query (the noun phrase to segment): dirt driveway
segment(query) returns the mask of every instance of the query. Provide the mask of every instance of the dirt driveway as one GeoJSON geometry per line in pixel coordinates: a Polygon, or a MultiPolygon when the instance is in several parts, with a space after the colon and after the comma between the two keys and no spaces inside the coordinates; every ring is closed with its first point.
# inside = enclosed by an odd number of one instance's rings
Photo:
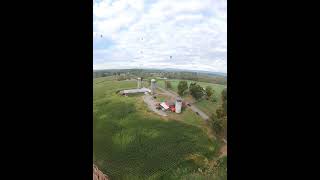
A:
{"type": "Polygon", "coordinates": [[[158,102],[154,101],[154,100],[152,96],[150,95],[144,95],[143,98],[144,102],[148,105],[149,109],[162,116],[168,116],[167,113],[166,113],[161,110],[156,109],[156,105],[154,105],[158,102]]]}

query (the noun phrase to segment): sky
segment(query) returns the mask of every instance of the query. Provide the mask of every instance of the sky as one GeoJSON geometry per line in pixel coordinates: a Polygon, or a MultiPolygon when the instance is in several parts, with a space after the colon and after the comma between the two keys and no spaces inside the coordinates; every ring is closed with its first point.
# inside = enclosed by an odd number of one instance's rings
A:
{"type": "Polygon", "coordinates": [[[193,70],[201,70],[227,73],[227,0],[94,0],[93,5],[93,70],[104,69],[152,68],[160,69],[163,68],[171,68],[193,70]]]}

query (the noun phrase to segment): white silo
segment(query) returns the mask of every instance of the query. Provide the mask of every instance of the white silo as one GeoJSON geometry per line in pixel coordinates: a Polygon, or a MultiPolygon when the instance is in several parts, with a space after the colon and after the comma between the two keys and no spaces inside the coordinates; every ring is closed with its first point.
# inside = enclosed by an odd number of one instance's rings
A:
{"type": "Polygon", "coordinates": [[[181,113],[182,103],[182,102],[181,98],[177,98],[176,100],[175,107],[175,112],[177,113],[181,113]]]}
{"type": "Polygon", "coordinates": [[[151,93],[154,94],[156,89],[156,80],[155,79],[151,79],[151,93]]]}
{"type": "Polygon", "coordinates": [[[137,80],[137,85],[139,90],[141,87],[141,79],[140,76],[137,80]]]}

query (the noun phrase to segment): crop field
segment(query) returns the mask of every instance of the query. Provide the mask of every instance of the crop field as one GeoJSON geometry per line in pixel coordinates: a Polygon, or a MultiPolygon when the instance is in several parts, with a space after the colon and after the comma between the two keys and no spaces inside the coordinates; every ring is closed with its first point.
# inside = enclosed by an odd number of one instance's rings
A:
{"type": "Polygon", "coordinates": [[[113,180],[124,179],[132,180],[155,179],[182,179],[195,176],[195,172],[198,172],[198,168],[205,168],[205,162],[217,158],[220,146],[219,142],[209,138],[207,133],[202,127],[202,120],[193,113],[186,109],[180,116],[174,114],[168,118],[163,118],[150,111],[146,106],[140,96],[123,97],[116,94],[116,91],[131,88],[136,88],[137,83],[133,81],[116,81],[107,77],[94,79],[93,86],[94,93],[93,96],[93,160],[96,165],[113,180]]]}

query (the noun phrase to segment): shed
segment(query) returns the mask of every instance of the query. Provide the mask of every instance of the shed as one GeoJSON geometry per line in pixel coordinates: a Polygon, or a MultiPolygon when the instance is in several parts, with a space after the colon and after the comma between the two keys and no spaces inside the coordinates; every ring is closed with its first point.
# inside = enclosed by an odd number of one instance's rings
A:
{"type": "Polygon", "coordinates": [[[164,108],[165,110],[169,109],[169,107],[165,102],[161,102],[163,103],[160,103],[160,106],[164,108]]]}

